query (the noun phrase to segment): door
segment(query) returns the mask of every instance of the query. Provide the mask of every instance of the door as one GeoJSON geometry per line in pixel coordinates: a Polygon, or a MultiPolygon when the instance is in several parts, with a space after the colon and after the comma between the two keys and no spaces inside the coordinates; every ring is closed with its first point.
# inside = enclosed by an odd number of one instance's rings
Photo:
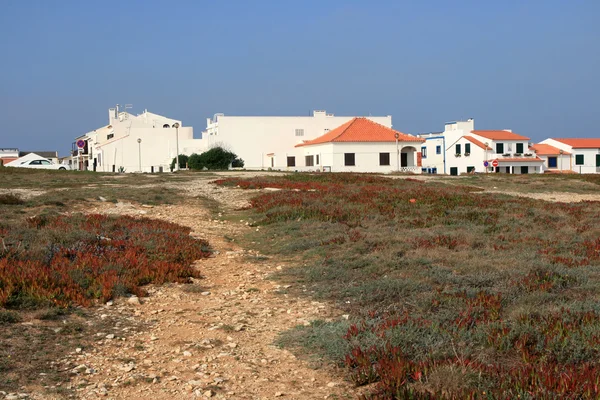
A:
{"type": "Polygon", "coordinates": [[[597,173],[600,168],[600,154],[596,154],[596,163],[597,173]]]}
{"type": "Polygon", "coordinates": [[[450,175],[455,176],[459,175],[458,174],[458,168],[456,167],[451,167],[450,170],[450,175]]]}
{"type": "Polygon", "coordinates": [[[406,153],[401,153],[401,167],[407,167],[407,158],[408,154],[406,153]]]}
{"type": "Polygon", "coordinates": [[[529,171],[527,166],[521,166],[521,174],[528,174],[529,171]]]}

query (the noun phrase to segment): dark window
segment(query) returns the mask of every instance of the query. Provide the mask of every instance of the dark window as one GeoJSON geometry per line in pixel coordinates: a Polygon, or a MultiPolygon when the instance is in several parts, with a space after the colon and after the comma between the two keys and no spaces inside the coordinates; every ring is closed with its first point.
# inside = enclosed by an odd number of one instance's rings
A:
{"type": "Polygon", "coordinates": [[[390,153],[379,153],[379,158],[380,166],[389,166],[390,164],[390,153]]]}
{"type": "Polygon", "coordinates": [[[30,162],[30,165],[41,165],[41,160],[34,160],[30,162]]]}
{"type": "Polygon", "coordinates": [[[528,174],[529,171],[527,166],[522,166],[521,169],[521,174],[528,174]]]}
{"type": "Polygon", "coordinates": [[[517,153],[521,153],[521,155],[524,151],[524,147],[523,143],[517,143],[516,146],[516,151],[517,153]]]}
{"type": "Polygon", "coordinates": [[[502,143],[496,143],[496,154],[503,154],[504,152],[504,144],[502,143]]]}
{"type": "Polygon", "coordinates": [[[316,165],[319,165],[320,163],[320,159],[319,155],[316,155],[316,165]]]}
{"type": "Polygon", "coordinates": [[[422,158],[426,158],[427,156],[427,149],[426,147],[422,147],[421,150],[421,152],[422,158]]]}
{"type": "Polygon", "coordinates": [[[600,154],[596,154],[596,167],[600,167],[600,154]]]}
{"type": "Polygon", "coordinates": [[[473,166],[467,166],[467,173],[475,172],[475,167],[473,166]]]}
{"type": "Polygon", "coordinates": [[[578,165],[583,165],[584,163],[584,155],[582,154],[580,154],[575,156],[575,164],[578,165]]]}
{"type": "Polygon", "coordinates": [[[271,157],[271,166],[273,169],[274,165],[274,157],[271,157]]]}
{"type": "Polygon", "coordinates": [[[355,166],[355,153],[344,153],[344,165],[347,166],[355,166]]]}
{"type": "Polygon", "coordinates": [[[460,144],[456,144],[455,149],[455,153],[457,154],[461,154],[461,146],[460,144]]]}
{"type": "Polygon", "coordinates": [[[466,143],[465,146],[465,153],[468,154],[466,153],[470,154],[471,150],[471,145],[470,143],[466,143]]]}
{"type": "Polygon", "coordinates": [[[436,147],[436,154],[439,154],[437,155],[441,154],[441,146],[439,145],[437,146],[436,147]]]}
{"type": "Polygon", "coordinates": [[[548,167],[551,168],[557,168],[557,157],[548,157],[548,167]]]}
{"type": "Polygon", "coordinates": [[[295,167],[295,157],[291,156],[288,156],[287,159],[287,166],[290,167],[295,167]]]}
{"type": "Polygon", "coordinates": [[[450,175],[455,176],[459,175],[458,174],[458,168],[456,167],[451,167],[450,170],[450,175]]]}
{"type": "Polygon", "coordinates": [[[112,134],[108,134],[107,136],[107,140],[112,139],[114,136],[114,134],[110,133],[112,134]]]}
{"type": "Polygon", "coordinates": [[[305,166],[314,166],[314,156],[310,155],[312,156],[305,156],[305,166]]]}
{"type": "Polygon", "coordinates": [[[164,123],[163,128],[170,128],[170,125],[169,124],[165,124],[164,123]]]}

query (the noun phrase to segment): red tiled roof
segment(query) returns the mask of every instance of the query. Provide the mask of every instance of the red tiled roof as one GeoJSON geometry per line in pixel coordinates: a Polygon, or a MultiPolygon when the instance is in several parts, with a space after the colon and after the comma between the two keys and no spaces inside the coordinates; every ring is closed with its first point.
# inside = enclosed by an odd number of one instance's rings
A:
{"type": "MultiPolygon", "coordinates": [[[[560,155],[560,149],[559,149],[551,145],[539,143],[541,144],[534,144],[534,145],[529,148],[533,150],[539,155],[560,155]]],[[[570,155],[570,153],[565,151],[563,151],[564,156],[565,155],[570,155]]]]}
{"type": "Polygon", "coordinates": [[[557,138],[553,140],[566,144],[574,148],[600,148],[600,138],[557,138]]]}
{"type": "MultiPolygon", "coordinates": [[[[543,162],[543,160],[538,157],[508,157],[504,158],[499,158],[495,159],[500,163],[505,162],[543,162]]],[[[489,162],[494,161],[492,160],[488,160],[489,162]]]]}
{"type": "Polygon", "coordinates": [[[363,117],[355,118],[319,137],[315,139],[306,141],[300,144],[295,147],[334,142],[396,142],[395,134],[399,134],[399,142],[425,142],[425,140],[400,132],[394,130],[363,117]]]}
{"type": "Polygon", "coordinates": [[[515,134],[515,133],[503,130],[474,130],[470,132],[472,133],[492,140],[529,140],[529,138],[521,135],[515,134]]]}
{"type": "Polygon", "coordinates": [[[492,150],[492,148],[488,146],[486,148],[485,144],[480,141],[476,139],[471,136],[462,136],[466,139],[477,146],[485,150],[492,150]]]}

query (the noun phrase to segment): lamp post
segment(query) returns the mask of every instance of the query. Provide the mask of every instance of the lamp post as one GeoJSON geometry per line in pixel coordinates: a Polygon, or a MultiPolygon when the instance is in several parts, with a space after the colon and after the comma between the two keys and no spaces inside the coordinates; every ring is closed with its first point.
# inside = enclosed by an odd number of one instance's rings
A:
{"type": "MultiPolygon", "coordinates": [[[[484,143],[485,147],[485,159],[486,163],[488,161],[487,158],[487,150],[489,146],[489,143],[487,142],[484,143]]],[[[487,167],[486,165],[486,175],[489,171],[489,163],[487,167]]]]}
{"type": "Polygon", "coordinates": [[[139,138],[137,140],[138,145],[139,161],[139,172],[142,172],[141,163],[141,144],[142,140],[143,139],[139,138]]]}
{"type": "Polygon", "coordinates": [[[399,141],[399,134],[397,133],[395,133],[396,146],[397,154],[397,172],[400,172],[400,156],[398,143],[399,141]]]}
{"type": "Polygon", "coordinates": [[[563,173],[563,156],[564,150],[560,149],[559,151],[560,163],[560,172],[563,173]]]}
{"type": "Polygon", "coordinates": [[[176,148],[175,167],[175,171],[179,171],[179,157],[178,136],[178,130],[179,126],[180,126],[178,122],[177,122],[172,125],[176,130],[176,148]]]}

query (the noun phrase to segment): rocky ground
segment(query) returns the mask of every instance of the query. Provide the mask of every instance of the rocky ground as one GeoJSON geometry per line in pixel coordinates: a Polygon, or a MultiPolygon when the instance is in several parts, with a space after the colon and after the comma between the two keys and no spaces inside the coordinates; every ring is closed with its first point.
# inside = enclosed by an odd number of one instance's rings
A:
{"type": "Polygon", "coordinates": [[[257,229],[244,221],[225,219],[230,211],[247,203],[248,191],[218,188],[201,179],[190,183],[187,190],[192,197],[200,196],[211,199],[219,209],[186,205],[147,206],[119,203],[99,203],[86,211],[138,215],[167,220],[191,227],[194,236],[208,240],[214,250],[214,257],[196,262],[204,277],[190,285],[168,285],[149,288],[149,297],[122,299],[109,303],[95,310],[95,321],[114,321],[111,329],[97,333],[95,345],[89,348],[78,348],[56,364],[56,369],[69,370],[72,377],[67,386],[74,389],[82,399],[104,398],[121,399],[179,399],[196,398],[261,399],[284,398],[295,399],[352,398],[352,388],[342,380],[342,372],[332,367],[312,368],[310,363],[273,344],[279,333],[300,324],[308,325],[312,319],[342,318],[325,304],[287,295],[286,288],[269,278],[272,273],[287,266],[274,259],[266,259],[251,249],[240,247],[230,239],[244,232],[257,229]]]}

